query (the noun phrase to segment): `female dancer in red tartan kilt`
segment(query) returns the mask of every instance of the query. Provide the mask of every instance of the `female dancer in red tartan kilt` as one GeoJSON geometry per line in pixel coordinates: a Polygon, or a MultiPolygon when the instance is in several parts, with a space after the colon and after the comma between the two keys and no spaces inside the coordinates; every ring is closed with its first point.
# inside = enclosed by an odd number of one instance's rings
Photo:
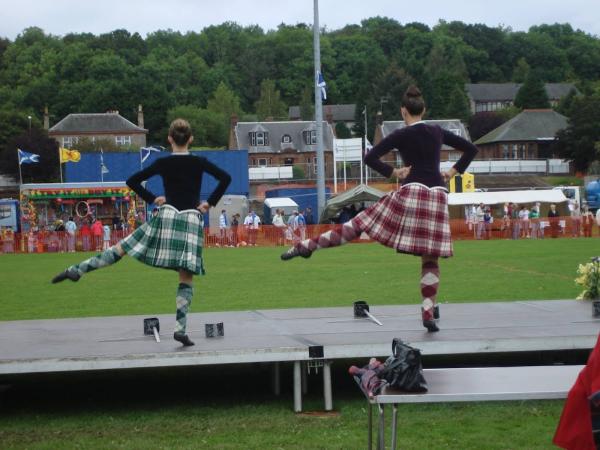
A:
{"type": "Polygon", "coordinates": [[[478,151],[472,143],[438,126],[426,124],[422,119],[425,112],[425,103],[418,87],[410,86],[403,96],[401,111],[406,127],[396,130],[385,138],[366,155],[364,160],[367,165],[387,177],[395,177],[404,181],[400,189],[384,196],[376,203],[342,225],[341,232],[329,231],[313,239],[307,239],[297,244],[281,255],[281,259],[288,260],[297,256],[310,257],[315,250],[342,245],[358,237],[364,232],[372,239],[399,252],[422,256],[422,270],[420,283],[422,298],[422,324],[429,332],[438,331],[435,303],[439,282],[438,257],[450,257],[453,253],[448,214],[446,182],[457,173],[463,173],[478,151]],[[440,172],[440,151],[444,144],[463,152],[462,157],[446,172],[440,172]],[[405,167],[394,168],[379,159],[393,149],[399,150],[405,167]]]}

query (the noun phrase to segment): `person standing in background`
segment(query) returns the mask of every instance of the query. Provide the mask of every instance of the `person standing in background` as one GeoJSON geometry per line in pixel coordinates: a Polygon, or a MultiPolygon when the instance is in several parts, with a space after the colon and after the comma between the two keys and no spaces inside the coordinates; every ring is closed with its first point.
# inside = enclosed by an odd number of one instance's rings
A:
{"type": "Polygon", "coordinates": [[[223,246],[229,246],[229,240],[228,236],[229,232],[229,223],[227,217],[226,209],[222,209],[219,218],[219,223],[220,245],[223,246]]]}
{"type": "Polygon", "coordinates": [[[107,224],[103,225],[103,250],[108,250],[110,247],[111,234],[111,230],[110,225],[107,224]]]}
{"type": "Polygon", "coordinates": [[[91,227],[92,235],[93,235],[94,247],[96,251],[100,251],[102,248],[103,226],[101,221],[97,218],[95,218],[93,223],[91,227]]]}
{"type": "Polygon", "coordinates": [[[559,223],[559,214],[556,209],[556,205],[551,203],[550,208],[550,209],[548,213],[549,223],[550,221],[551,237],[553,238],[558,238],[560,224],[559,223]]]}
{"type": "Polygon", "coordinates": [[[67,239],[67,252],[75,252],[76,235],[77,226],[73,219],[72,215],[64,225],[67,239]]]}

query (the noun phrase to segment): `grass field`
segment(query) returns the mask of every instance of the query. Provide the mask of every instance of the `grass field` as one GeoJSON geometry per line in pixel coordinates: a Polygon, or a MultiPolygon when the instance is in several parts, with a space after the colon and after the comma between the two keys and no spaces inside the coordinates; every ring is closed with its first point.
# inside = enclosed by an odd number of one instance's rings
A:
{"type": "MultiPolygon", "coordinates": [[[[291,409],[291,387],[285,387],[281,399],[270,395],[267,370],[257,367],[255,377],[220,368],[214,373],[178,370],[159,373],[81,378],[29,380],[16,383],[15,389],[8,391],[0,408],[0,448],[20,449],[123,448],[289,449],[362,449],[366,447],[366,406],[359,393],[343,375],[346,367],[333,367],[344,383],[334,386],[334,406],[339,415],[328,417],[294,415],[291,409]]],[[[207,276],[197,278],[192,312],[209,311],[331,306],[347,306],[357,299],[365,299],[371,304],[418,304],[420,259],[395,253],[378,245],[358,244],[316,253],[310,260],[279,261],[280,248],[205,249],[207,276]]],[[[175,273],[150,268],[126,258],[115,266],[88,275],[78,283],[49,284],[51,277],[69,264],[79,261],[84,254],[0,255],[0,319],[7,320],[133,314],[153,314],[174,312],[175,273]]],[[[579,292],[573,281],[577,265],[600,253],[600,241],[584,239],[532,241],[467,241],[455,243],[455,257],[441,262],[442,279],[439,299],[445,302],[466,302],[574,298],[579,292]]],[[[407,405],[400,408],[401,449],[531,449],[552,448],[551,440],[564,402],[560,401],[465,404],[407,405]]],[[[304,407],[309,410],[322,408],[319,382],[314,380],[304,407]]]]}
{"type": "MultiPolygon", "coordinates": [[[[371,304],[417,304],[420,300],[419,285],[420,259],[409,255],[400,255],[377,244],[353,244],[319,252],[308,260],[299,259],[286,262],[279,261],[280,248],[209,248],[204,251],[208,275],[196,278],[192,312],[306,307],[347,306],[357,299],[367,300],[371,304]]],[[[0,274],[2,281],[0,320],[6,320],[161,313],[173,312],[177,275],[173,271],[153,269],[127,257],[114,266],[88,274],[77,283],[66,281],[58,285],[51,285],[49,281],[59,271],[91,254],[66,254],[0,255],[0,274]]],[[[442,302],[467,302],[575,298],[579,291],[573,282],[577,265],[600,253],[600,240],[592,239],[461,241],[455,243],[455,257],[440,261],[441,279],[439,298],[442,302]]]]}

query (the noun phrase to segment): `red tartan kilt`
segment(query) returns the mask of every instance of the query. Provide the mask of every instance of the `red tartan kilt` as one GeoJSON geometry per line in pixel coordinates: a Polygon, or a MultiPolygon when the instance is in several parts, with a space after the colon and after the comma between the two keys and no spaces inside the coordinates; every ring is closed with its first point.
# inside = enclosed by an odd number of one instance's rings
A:
{"type": "Polygon", "coordinates": [[[353,220],[370,238],[384,245],[395,249],[399,252],[417,255],[424,255],[446,257],[452,256],[453,252],[447,203],[448,195],[445,188],[439,187],[430,188],[418,183],[411,183],[401,187],[398,191],[391,192],[383,197],[376,203],[357,215],[353,220]]]}

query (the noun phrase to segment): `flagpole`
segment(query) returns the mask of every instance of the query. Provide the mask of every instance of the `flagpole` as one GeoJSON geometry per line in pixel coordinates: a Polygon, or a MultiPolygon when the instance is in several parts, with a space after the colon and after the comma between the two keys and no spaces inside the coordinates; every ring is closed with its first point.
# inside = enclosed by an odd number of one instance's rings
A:
{"type": "Polygon", "coordinates": [[[363,161],[365,154],[366,156],[367,148],[367,109],[365,104],[363,111],[364,119],[364,149],[362,157],[360,160],[360,180],[361,186],[363,183],[363,170],[364,172],[363,161]]]}
{"type": "Polygon", "coordinates": [[[22,185],[23,184],[22,179],[21,162],[21,158],[19,153],[19,149],[17,149],[18,157],[19,176],[20,185],[22,185]]]}
{"type": "Polygon", "coordinates": [[[318,0],[314,0],[314,13],[313,34],[314,56],[314,78],[315,100],[315,112],[317,147],[316,151],[317,157],[317,199],[318,211],[317,216],[320,217],[325,205],[325,180],[324,159],[323,138],[322,107],[321,88],[319,85],[319,74],[321,71],[321,63],[320,48],[318,0]]]}

